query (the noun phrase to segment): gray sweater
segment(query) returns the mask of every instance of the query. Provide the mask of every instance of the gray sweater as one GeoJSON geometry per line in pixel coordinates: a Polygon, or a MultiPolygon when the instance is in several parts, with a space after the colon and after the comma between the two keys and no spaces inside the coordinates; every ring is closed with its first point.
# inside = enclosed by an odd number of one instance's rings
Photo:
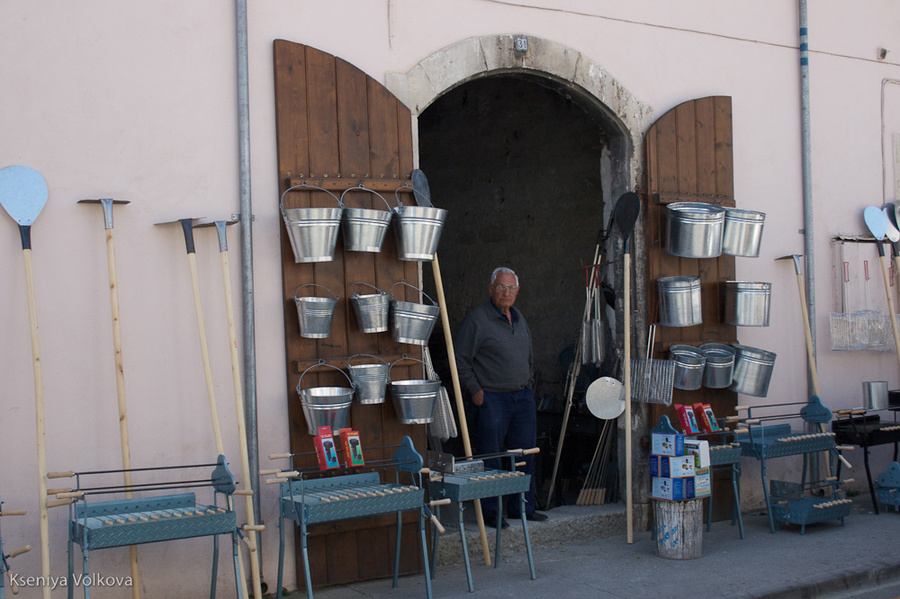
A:
{"type": "Polygon", "coordinates": [[[533,348],[531,333],[521,312],[512,307],[513,324],[489,301],[473,309],[463,321],[458,332],[455,344],[458,372],[461,385],[471,396],[481,390],[500,392],[515,391],[532,384],[533,348]]]}

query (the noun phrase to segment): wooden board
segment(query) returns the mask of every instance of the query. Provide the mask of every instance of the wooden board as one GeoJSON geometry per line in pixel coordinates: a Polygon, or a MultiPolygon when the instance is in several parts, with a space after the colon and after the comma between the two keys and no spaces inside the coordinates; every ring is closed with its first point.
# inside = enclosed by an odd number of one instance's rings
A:
{"type": "MultiPolygon", "coordinates": [[[[276,39],[274,49],[279,195],[286,191],[294,179],[326,180],[336,196],[361,181],[378,180],[377,189],[396,189],[409,180],[413,168],[411,112],[375,80],[345,61],[310,47],[276,39]],[[351,181],[345,186],[333,184],[335,180],[351,181]]],[[[284,222],[281,229],[288,414],[290,421],[290,451],[297,453],[314,451],[296,388],[306,367],[321,358],[346,370],[345,358],[361,353],[377,355],[389,360],[404,353],[421,358],[421,347],[393,342],[389,333],[367,334],[360,332],[349,299],[353,282],[368,283],[390,293],[395,282],[404,280],[421,289],[417,263],[400,261],[392,230],[387,235],[381,253],[344,252],[340,235],[333,262],[296,264],[284,222]],[[309,283],[324,286],[339,297],[327,339],[301,338],[294,294],[299,286],[309,283]]],[[[310,532],[311,574],[315,585],[344,583],[392,575],[395,519],[369,518],[358,523],[313,527],[310,532]]],[[[353,405],[348,424],[359,431],[367,460],[390,457],[393,450],[367,449],[399,443],[403,435],[410,435],[419,453],[426,454],[425,425],[401,425],[389,400],[380,405],[353,405]]],[[[418,518],[405,518],[401,572],[419,572],[423,567],[416,530],[418,518]]],[[[285,194],[284,208],[335,207],[337,202],[327,192],[302,189],[285,194]]],[[[303,375],[303,388],[322,386],[349,386],[346,378],[332,368],[320,367],[303,375]]],[[[387,210],[384,202],[372,193],[352,190],[343,197],[346,206],[387,210]]],[[[407,362],[392,369],[393,379],[422,378],[422,367],[415,362],[407,362]]],[[[419,301],[416,292],[402,284],[393,289],[398,300],[419,301]]],[[[322,289],[306,287],[299,294],[331,297],[322,289]]],[[[397,201],[392,190],[379,193],[393,206],[397,201]]],[[[412,203],[411,193],[398,194],[405,204],[412,203]]],[[[298,576],[302,577],[302,564],[297,550],[298,576]]],[[[297,467],[315,465],[313,457],[297,467]]]]}
{"type": "MultiPolygon", "coordinates": [[[[735,257],[723,255],[715,259],[695,259],[672,256],[665,251],[666,204],[678,201],[704,202],[729,207],[735,206],[733,184],[731,99],[727,97],[707,97],[686,102],[672,109],[655,122],[645,136],[646,185],[644,203],[646,217],[648,322],[655,322],[658,299],[657,279],[667,276],[698,276],[701,283],[702,324],[691,327],[657,327],[653,357],[666,359],[670,345],[682,343],[697,346],[706,342],[727,343],[737,342],[736,327],[721,324],[724,299],[724,281],[735,279],[735,257]]],[[[730,390],[702,388],[695,391],[674,390],[673,404],[709,403],[718,417],[734,414],[737,394],[730,390]]],[[[732,502],[730,474],[723,471],[714,474],[714,520],[730,518],[732,502]]],[[[661,415],[666,414],[676,427],[678,420],[674,408],[653,403],[651,410],[651,425],[655,425],[661,415]]]]}

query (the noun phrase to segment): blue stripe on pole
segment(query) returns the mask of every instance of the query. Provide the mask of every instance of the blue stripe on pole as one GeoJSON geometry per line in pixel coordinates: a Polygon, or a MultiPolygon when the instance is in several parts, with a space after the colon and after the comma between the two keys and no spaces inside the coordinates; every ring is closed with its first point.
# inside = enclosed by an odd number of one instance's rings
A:
{"type": "Polygon", "coordinates": [[[804,27],[801,27],[800,30],[800,35],[803,36],[807,36],[808,34],[808,28],[804,27]]]}
{"type": "Polygon", "coordinates": [[[801,66],[808,66],[809,62],[807,57],[802,57],[800,62],[801,66]]]}
{"type": "Polygon", "coordinates": [[[801,43],[800,46],[800,50],[803,52],[807,52],[808,50],[808,44],[806,43],[801,43]]]}

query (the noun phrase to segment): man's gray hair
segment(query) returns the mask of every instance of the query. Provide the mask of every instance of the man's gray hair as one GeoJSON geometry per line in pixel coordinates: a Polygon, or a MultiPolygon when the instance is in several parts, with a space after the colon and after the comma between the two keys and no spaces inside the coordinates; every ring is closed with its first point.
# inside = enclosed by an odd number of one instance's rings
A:
{"type": "Polygon", "coordinates": [[[517,287],[519,284],[519,280],[517,274],[511,269],[507,267],[499,267],[494,269],[491,275],[490,284],[493,285],[499,273],[504,273],[509,274],[515,277],[516,285],[517,287]]]}

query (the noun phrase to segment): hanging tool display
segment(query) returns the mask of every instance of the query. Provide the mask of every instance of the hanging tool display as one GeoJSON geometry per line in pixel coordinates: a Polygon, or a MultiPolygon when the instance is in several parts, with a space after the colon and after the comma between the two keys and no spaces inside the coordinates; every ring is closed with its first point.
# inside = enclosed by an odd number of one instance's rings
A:
{"type": "MultiPolygon", "coordinates": [[[[19,227],[25,270],[31,337],[34,384],[38,469],[39,522],[41,546],[42,576],[50,578],[49,527],[47,496],[44,396],[41,355],[31,254],[31,226],[42,210],[48,198],[48,187],[42,175],[29,167],[16,165],[0,169],[0,203],[19,227]]],[[[45,584],[42,588],[43,599],[50,599],[50,586],[45,584]]]]}
{"type": "MultiPolygon", "coordinates": [[[[595,285],[595,275],[599,274],[599,267],[602,263],[601,257],[613,225],[613,223],[626,240],[634,227],[640,210],[640,198],[631,191],[621,196],[614,207],[607,227],[599,232],[589,279],[589,291],[597,291],[600,287],[595,285]]],[[[567,377],[566,402],[563,413],[562,426],[557,445],[548,494],[545,505],[551,508],[556,486],[556,480],[574,394],[575,385],[579,375],[582,362],[582,342],[576,345],[576,355],[567,377]]],[[[584,309],[584,315],[582,319],[583,327],[590,322],[590,311],[594,301],[589,296],[584,309]]],[[[583,330],[578,339],[584,339],[583,330]]]]}
{"type": "MultiPolygon", "coordinates": [[[[119,307],[117,273],[115,255],[113,204],[129,204],[127,200],[104,199],[80,199],[78,203],[102,204],[106,242],[112,325],[118,408],[123,475],[123,481],[126,489],[125,498],[130,500],[133,495],[130,490],[132,483],[130,448],[127,418],[127,408],[119,307]]],[[[136,599],[141,597],[137,545],[129,545],[132,582],[132,597],[136,599]]]]}

